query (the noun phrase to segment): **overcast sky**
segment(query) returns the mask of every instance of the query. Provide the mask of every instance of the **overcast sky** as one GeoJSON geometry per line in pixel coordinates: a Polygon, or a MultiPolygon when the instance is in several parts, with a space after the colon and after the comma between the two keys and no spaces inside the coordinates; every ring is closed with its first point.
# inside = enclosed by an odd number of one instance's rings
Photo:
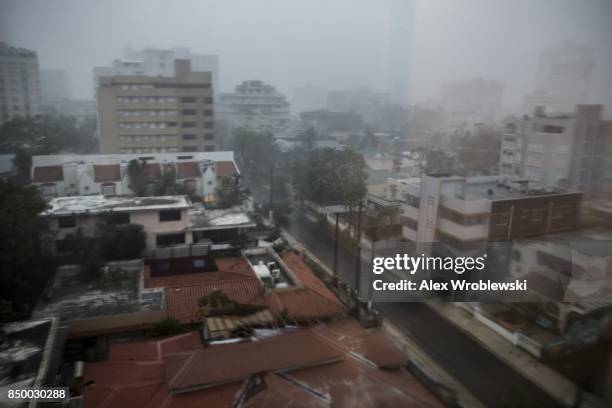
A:
{"type": "Polygon", "coordinates": [[[438,97],[440,84],[446,81],[479,77],[499,80],[505,84],[505,105],[515,105],[533,88],[538,51],[566,40],[593,47],[597,54],[592,102],[603,101],[612,105],[612,0],[270,0],[103,0],[0,0],[0,40],[37,51],[41,68],[65,68],[71,75],[74,98],[92,98],[92,66],[107,65],[115,58],[120,58],[126,45],[136,48],[186,46],[199,53],[219,54],[221,90],[228,91],[244,79],[263,79],[291,97],[295,87],[309,84],[333,90],[365,85],[376,91],[391,92],[396,99],[414,102],[438,97]]]}

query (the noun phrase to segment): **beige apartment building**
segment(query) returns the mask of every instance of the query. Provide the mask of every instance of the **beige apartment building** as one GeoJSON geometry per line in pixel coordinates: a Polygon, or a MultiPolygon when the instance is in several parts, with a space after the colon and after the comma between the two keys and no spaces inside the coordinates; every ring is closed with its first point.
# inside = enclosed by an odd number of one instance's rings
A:
{"type": "Polygon", "coordinates": [[[153,153],[211,151],[215,151],[215,140],[212,80],[210,72],[192,72],[189,60],[176,59],[175,64],[175,77],[130,75],[124,76],[101,77],[97,94],[100,141],[100,153],[153,153]]]}

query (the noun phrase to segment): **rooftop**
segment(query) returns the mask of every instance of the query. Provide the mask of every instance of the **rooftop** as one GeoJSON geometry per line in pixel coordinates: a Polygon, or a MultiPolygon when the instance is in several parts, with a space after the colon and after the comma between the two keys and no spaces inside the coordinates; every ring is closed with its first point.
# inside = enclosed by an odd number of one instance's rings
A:
{"type": "MultiPolygon", "coordinates": [[[[549,187],[533,181],[516,177],[503,175],[466,177],[456,176],[446,174],[442,175],[430,175],[430,177],[444,178],[444,182],[453,182],[457,183],[461,186],[451,191],[445,191],[443,186],[443,194],[448,195],[452,195],[457,198],[469,201],[485,200],[498,200],[562,194],[575,194],[579,192],[553,187],[549,187]]],[[[414,187],[419,188],[421,184],[421,179],[416,177],[403,179],[391,179],[398,183],[414,187]]]]}
{"type": "Polygon", "coordinates": [[[440,402],[418,382],[416,378],[401,366],[408,358],[392,346],[379,329],[363,329],[353,320],[347,319],[309,329],[303,329],[253,341],[204,347],[198,344],[198,333],[190,333],[156,341],[110,345],[109,361],[85,365],[84,382],[92,384],[84,388],[84,406],[102,406],[125,407],[137,406],[162,407],[184,407],[189,405],[224,407],[310,406],[365,407],[392,406],[419,406],[440,407],[440,402]],[[392,367],[396,370],[385,370],[392,367]]]}
{"type": "Polygon", "coordinates": [[[0,326],[0,394],[5,396],[8,389],[41,386],[45,383],[52,357],[49,353],[52,351],[57,333],[57,323],[55,319],[41,319],[10,323],[0,326]]]}
{"type": "Polygon", "coordinates": [[[166,162],[183,162],[204,161],[208,160],[218,162],[229,161],[233,163],[234,157],[233,151],[215,151],[213,152],[190,152],[168,153],[151,153],[129,154],[87,154],[83,155],[71,154],[49,155],[42,155],[32,156],[32,165],[35,167],[72,163],[79,164],[104,164],[129,163],[132,159],[141,160],[146,159],[146,161],[163,163],[166,162]]]}
{"type": "Polygon", "coordinates": [[[111,264],[109,272],[101,278],[96,280],[83,278],[78,265],[67,265],[59,268],[50,289],[39,302],[34,312],[34,316],[39,317],[55,316],[67,321],[148,311],[158,311],[163,309],[163,291],[154,289],[144,289],[141,282],[143,270],[142,261],[131,261],[115,262],[111,264]]]}
{"type": "MultiPolygon", "coordinates": [[[[299,256],[292,252],[280,253],[284,274],[274,281],[285,284],[272,286],[268,285],[271,276],[259,276],[257,268],[252,267],[260,265],[257,261],[262,255],[250,255],[241,257],[215,258],[216,269],[204,272],[187,271],[174,274],[152,276],[145,266],[144,286],[148,288],[159,287],[165,288],[165,297],[168,315],[185,323],[198,322],[202,318],[199,314],[198,300],[216,290],[220,290],[231,299],[239,303],[268,307],[273,315],[278,316],[286,312],[292,319],[309,321],[345,314],[346,308],[325,285],[314,274],[304,263],[299,256]]],[[[279,266],[279,262],[275,258],[274,262],[279,266]]],[[[265,260],[263,266],[267,266],[265,260]]]]}
{"type": "Polygon", "coordinates": [[[132,211],[151,211],[167,209],[185,209],[191,206],[190,200],[185,196],[134,197],[128,196],[113,196],[93,195],[91,196],[74,196],[53,198],[48,204],[49,208],[42,213],[42,215],[51,216],[57,216],[79,214],[96,214],[115,211],[127,212],[132,211]]]}
{"type": "Polygon", "coordinates": [[[230,228],[243,227],[255,227],[256,223],[244,212],[240,206],[223,209],[206,209],[201,205],[196,205],[188,211],[189,222],[191,230],[209,230],[230,228]]]}

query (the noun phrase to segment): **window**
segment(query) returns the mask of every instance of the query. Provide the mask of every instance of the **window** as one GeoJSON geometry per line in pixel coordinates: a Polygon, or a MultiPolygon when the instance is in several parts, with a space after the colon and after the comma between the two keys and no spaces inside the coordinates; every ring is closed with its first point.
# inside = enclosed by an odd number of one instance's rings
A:
{"type": "Polygon", "coordinates": [[[214,134],[204,134],[204,140],[214,140],[214,134]]]}
{"type": "Polygon", "coordinates": [[[113,183],[104,183],[103,185],[102,183],[101,189],[102,195],[114,195],[115,193],[115,184],[113,183]]]}
{"type": "Polygon", "coordinates": [[[197,147],[195,146],[183,146],[182,149],[183,152],[193,152],[197,151],[197,147]]]}
{"type": "Polygon", "coordinates": [[[175,234],[162,234],[156,236],[156,242],[157,246],[168,246],[180,244],[185,244],[185,233],[177,233],[175,234]]]}
{"type": "Polygon", "coordinates": [[[181,220],[181,210],[164,210],[159,212],[159,222],[177,221],[181,220]]]}
{"type": "Polygon", "coordinates": [[[196,110],[194,109],[183,109],[182,111],[181,109],[181,114],[184,115],[196,115],[196,110]]]}
{"type": "Polygon", "coordinates": [[[57,193],[57,189],[55,184],[53,183],[49,183],[41,185],[41,191],[44,196],[55,196],[57,193]]]}
{"type": "Polygon", "coordinates": [[[196,135],[194,134],[183,134],[182,137],[183,140],[194,140],[196,139],[196,135]]]}
{"type": "Polygon", "coordinates": [[[111,216],[111,222],[116,225],[129,224],[130,222],[130,214],[128,213],[123,213],[120,212],[116,213],[112,213],[111,216]]]}
{"type": "Polygon", "coordinates": [[[214,114],[213,110],[204,110],[203,113],[205,116],[213,116],[213,112],[214,114]]]}
{"type": "Polygon", "coordinates": [[[186,128],[192,128],[196,127],[196,122],[182,122],[181,127],[186,128]]]}
{"type": "Polygon", "coordinates": [[[204,97],[203,99],[203,103],[208,104],[212,104],[213,102],[213,97],[204,97]]]}
{"type": "Polygon", "coordinates": [[[194,97],[181,97],[180,100],[183,103],[194,103],[196,102],[196,98],[194,97]]]}
{"type": "Polygon", "coordinates": [[[58,222],[59,228],[72,228],[76,227],[76,217],[72,216],[67,216],[65,217],[60,217],[58,218],[58,222]]]}
{"type": "Polygon", "coordinates": [[[210,145],[206,145],[204,148],[204,151],[209,152],[213,151],[215,150],[214,146],[210,145]]]}
{"type": "Polygon", "coordinates": [[[214,124],[213,122],[205,122],[204,124],[204,128],[209,129],[213,128],[214,124]]]}

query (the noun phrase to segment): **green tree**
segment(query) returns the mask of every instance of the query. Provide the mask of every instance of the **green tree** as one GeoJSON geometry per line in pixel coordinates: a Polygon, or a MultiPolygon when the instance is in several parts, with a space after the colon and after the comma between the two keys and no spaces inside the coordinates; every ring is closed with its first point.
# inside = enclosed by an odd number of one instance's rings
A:
{"type": "Polygon", "coordinates": [[[229,207],[241,204],[241,197],[238,182],[235,177],[221,177],[219,181],[219,187],[217,188],[218,204],[222,207],[229,207]]]}
{"type": "Polygon", "coordinates": [[[355,208],[363,199],[367,193],[366,184],[367,175],[365,171],[365,161],[361,155],[351,150],[318,149],[310,152],[300,161],[296,161],[292,170],[293,182],[300,198],[312,201],[320,205],[332,205],[339,204],[355,208]]]}
{"type": "Polygon", "coordinates": [[[37,274],[40,270],[39,260],[41,255],[39,239],[45,230],[45,225],[38,215],[46,208],[46,204],[35,187],[24,187],[0,180],[0,298],[12,302],[14,310],[24,302],[20,297],[22,291],[26,289],[38,279],[37,274]]]}
{"type": "Polygon", "coordinates": [[[144,196],[146,191],[146,185],[145,168],[146,162],[134,159],[129,162],[127,170],[130,181],[130,187],[136,196],[144,196]]]}
{"type": "Polygon", "coordinates": [[[97,138],[95,137],[96,125],[95,119],[90,119],[80,122],[74,117],[59,115],[40,115],[26,118],[18,117],[4,124],[0,129],[0,152],[9,153],[14,152],[21,148],[25,149],[34,154],[52,154],[62,152],[89,153],[97,151],[97,138]]]}
{"type": "Polygon", "coordinates": [[[97,238],[99,253],[105,261],[136,259],[141,257],[142,252],[146,247],[146,235],[142,226],[136,224],[116,225],[111,222],[105,222],[98,226],[97,238]]]}

